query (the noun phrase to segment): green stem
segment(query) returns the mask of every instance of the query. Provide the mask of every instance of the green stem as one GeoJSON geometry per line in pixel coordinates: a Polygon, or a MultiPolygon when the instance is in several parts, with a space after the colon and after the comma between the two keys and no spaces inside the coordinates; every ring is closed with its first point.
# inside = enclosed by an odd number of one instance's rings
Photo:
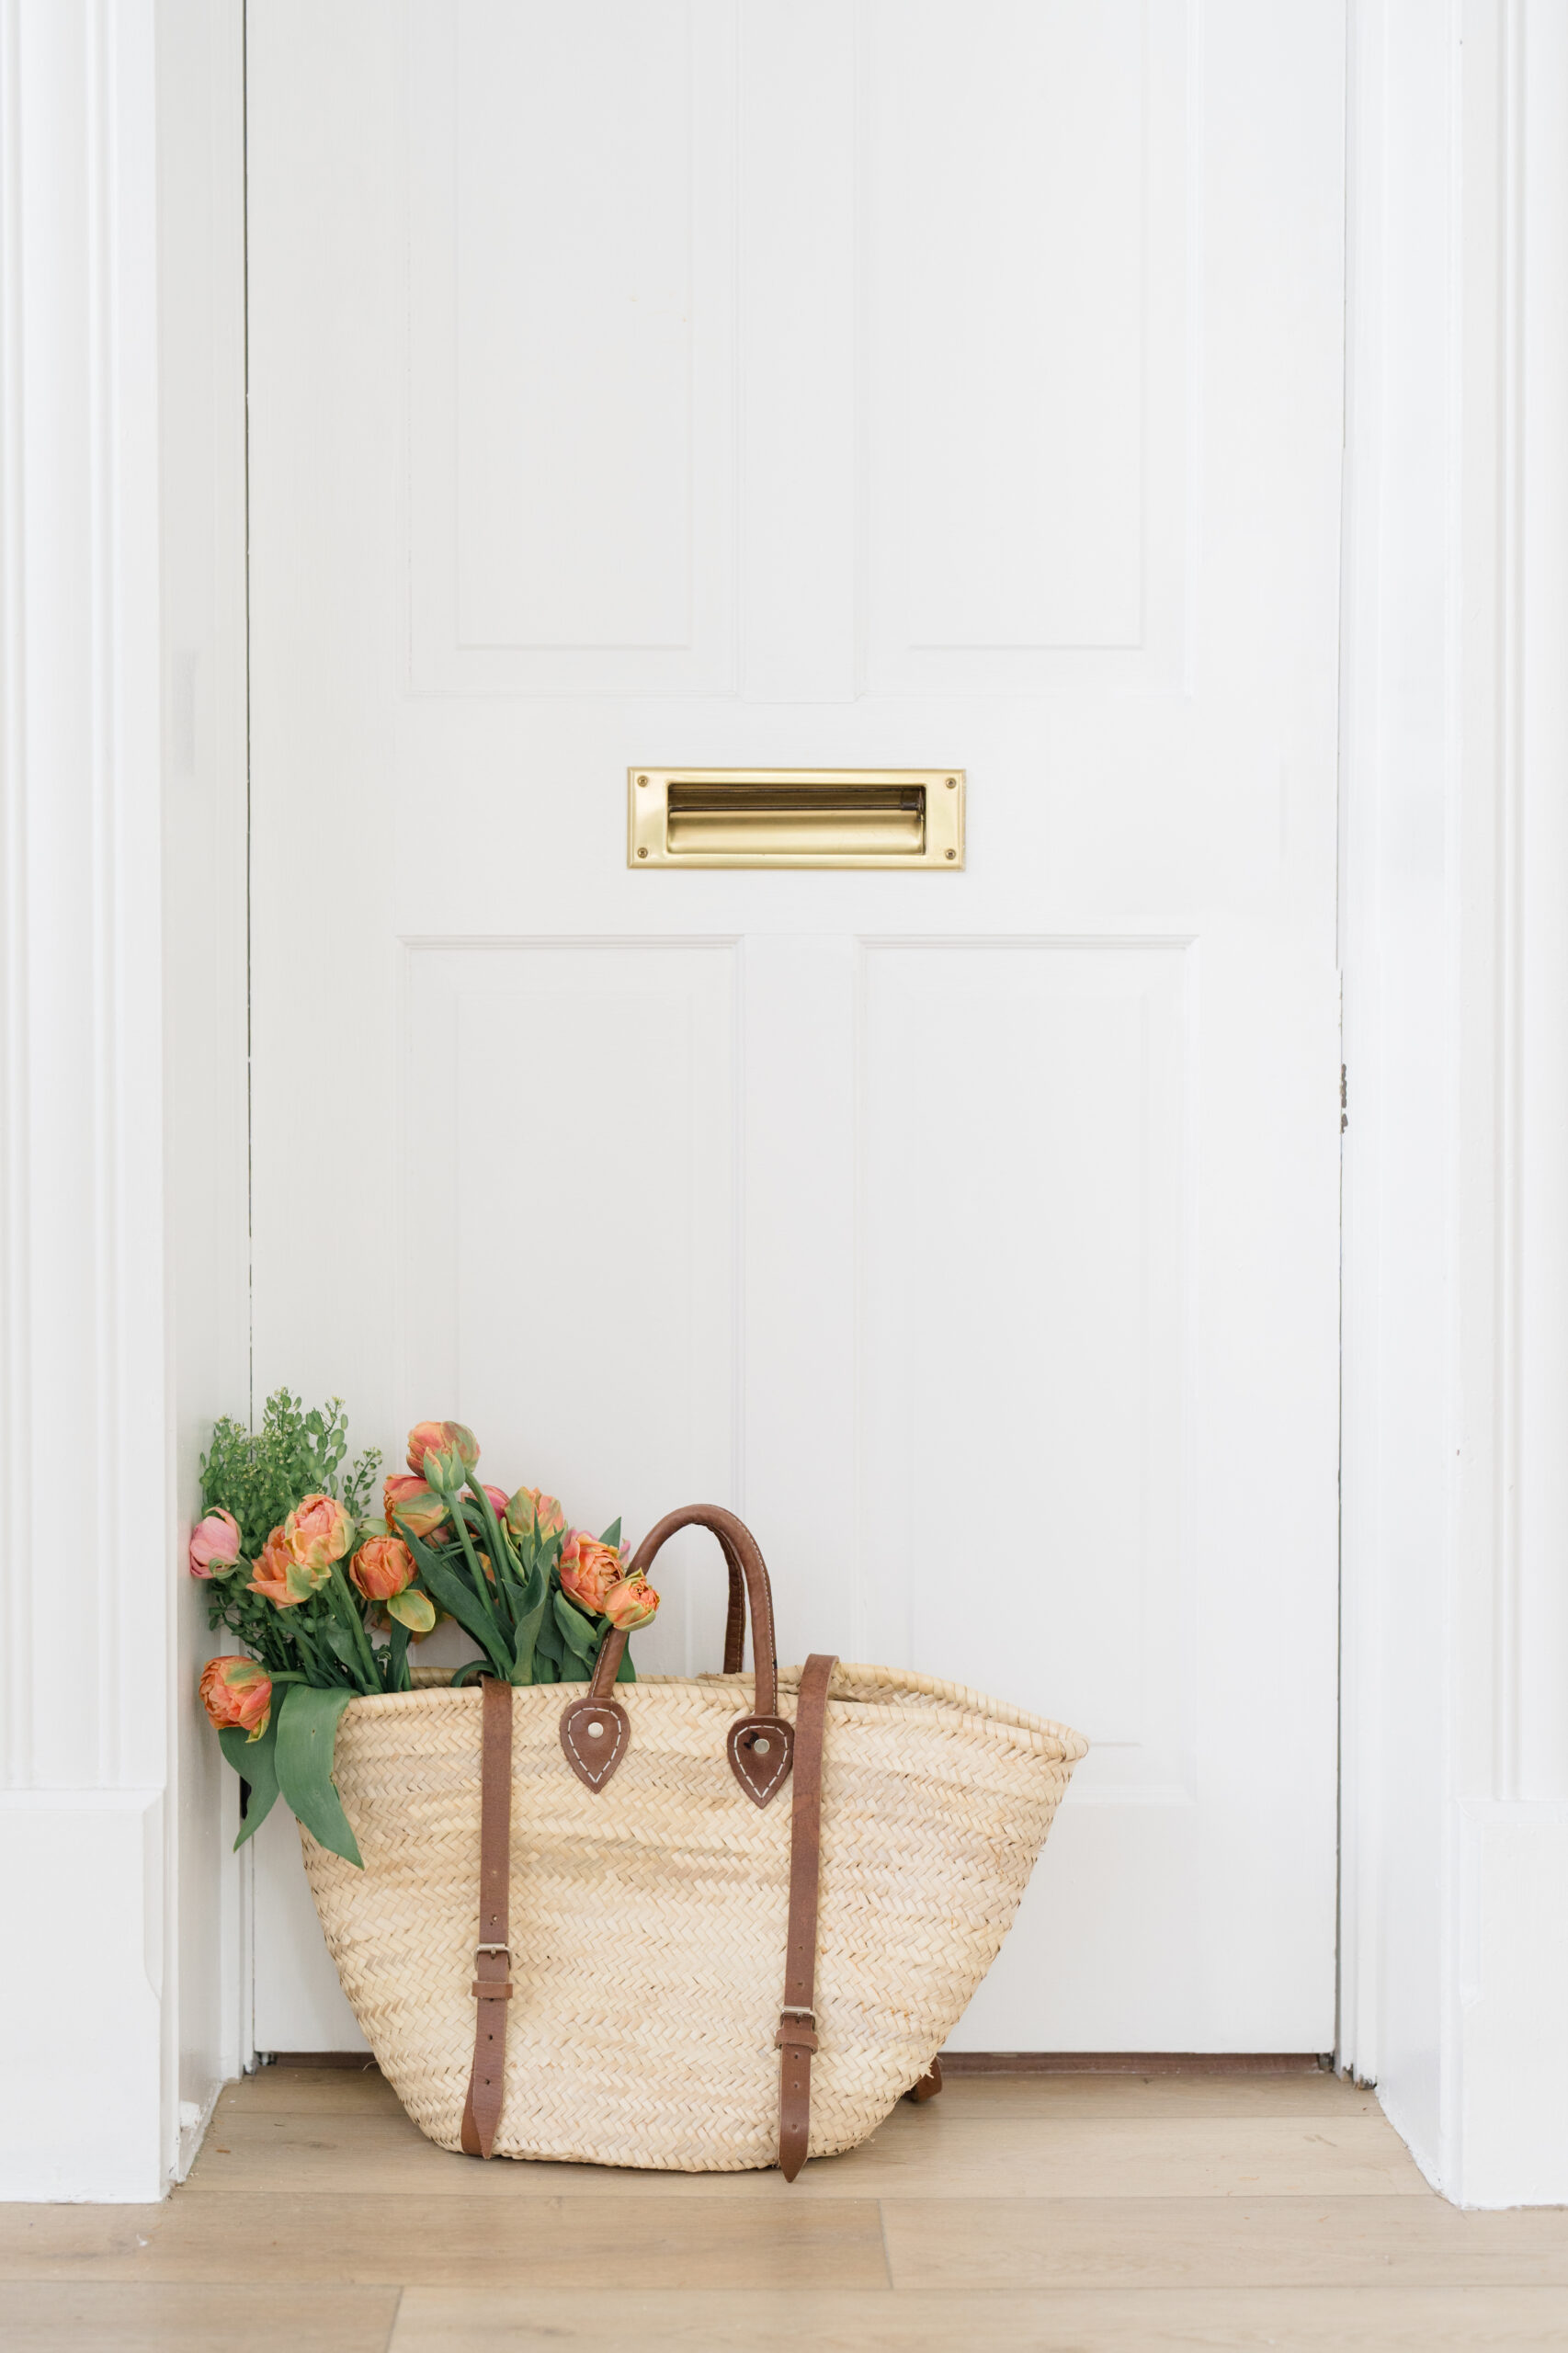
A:
{"type": "Polygon", "coordinates": [[[498,1636],[503,1636],[504,1631],[489,1591],[489,1581],[474,1550],[460,1506],[460,1498],[455,1495],[452,1499],[452,1520],[458,1533],[460,1542],[468,1563],[477,1596],[498,1636]]]}
{"type": "Polygon", "coordinates": [[[350,1630],[361,1656],[367,1693],[377,1694],[383,1688],[372,1647],[360,1613],[339,1565],[334,1562],[330,1570],[329,1592],[339,1617],[350,1630]]]}

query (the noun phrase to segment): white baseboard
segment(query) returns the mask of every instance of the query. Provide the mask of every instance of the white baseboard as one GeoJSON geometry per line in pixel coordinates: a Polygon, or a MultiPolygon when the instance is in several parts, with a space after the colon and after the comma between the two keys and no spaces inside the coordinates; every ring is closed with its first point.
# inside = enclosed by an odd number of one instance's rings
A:
{"type": "Polygon", "coordinates": [[[163,1793],[143,1790],[0,1793],[0,1885],[6,1889],[7,1925],[0,1953],[0,2201],[154,2203],[166,2188],[162,2150],[163,1793]]]}

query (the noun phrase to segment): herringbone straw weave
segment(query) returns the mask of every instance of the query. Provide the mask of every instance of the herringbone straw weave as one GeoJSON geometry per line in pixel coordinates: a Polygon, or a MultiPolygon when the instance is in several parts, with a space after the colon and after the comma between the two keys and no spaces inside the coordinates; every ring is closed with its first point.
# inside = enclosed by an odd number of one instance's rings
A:
{"type": "MultiPolygon", "coordinates": [[[[752,1701],[751,1677],[651,1677],[623,1690],[631,1742],[612,1782],[596,1794],[568,1768],[558,1737],[562,1686],[515,1691],[510,1919],[513,1985],[498,2154],[698,2172],[767,2167],[777,2157],[780,2068],[775,2042],[783,1984],[790,1828],[789,1790],[760,1810],[737,1787],[725,1756],[726,1731],[752,1701]]],[[[810,2154],[837,2154],[863,2140],[928,2067],[996,1954],[1085,1742],[1075,1733],[958,1686],[904,1672],[839,1665],[825,1715],[819,1948],[810,2154]]],[[[351,1703],[337,1733],[335,1781],[365,1859],[361,1872],[301,1835],[312,1893],[342,1983],[378,2061],[413,2119],[437,2144],[456,2151],[474,2045],[473,1979],[479,1888],[481,1691],[427,1688],[351,1703]]],[[[792,1719],[800,1670],[780,1671],[779,1711],[792,1719]]]]}

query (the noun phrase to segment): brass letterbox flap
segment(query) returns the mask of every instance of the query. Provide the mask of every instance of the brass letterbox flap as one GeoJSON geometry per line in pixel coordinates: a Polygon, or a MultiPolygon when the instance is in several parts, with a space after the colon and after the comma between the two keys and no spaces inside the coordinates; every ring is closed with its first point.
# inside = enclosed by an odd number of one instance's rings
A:
{"type": "Polygon", "coordinates": [[[634,867],[962,869],[965,772],[960,768],[877,770],[710,769],[638,766],[629,770],[629,863],[634,867]]]}

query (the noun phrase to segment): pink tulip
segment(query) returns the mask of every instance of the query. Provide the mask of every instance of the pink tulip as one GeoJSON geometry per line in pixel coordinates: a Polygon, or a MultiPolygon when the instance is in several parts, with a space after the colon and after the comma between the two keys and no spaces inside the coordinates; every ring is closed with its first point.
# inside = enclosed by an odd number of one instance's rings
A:
{"type": "Polygon", "coordinates": [[[483,1488],[498,1520],[504,1519],[508,1505],[508,1499],[503,1491],[485,1483],[483,1488]]]}
{"type": "Polygon", "coordinates": [[[536,1535],[542,1539],[565,1529],[565,1517],[562,1507],[556,1498],[545,1495],[538,1488],[520,1487],[506,1506],[506,1517],[510,1529],[521,1537],[536,1535]]]}
{"type": "Polygon", "coordinates": [[[257,1662],[242,1654],[211,1658],[201,1672],[199,1692],[210,1722],[219,1731],[235,1726],[246,1731],[250,1744],[261,1739],[269,1721],[272,1688],[270,1677],[257,1662]]]}
{"type": "Polygon", "coordinates": [[[348,1552],[354,1536],[354,1521],[341,1502],[324,1493],[306,1495],[283,1522],[284,1544],[292,1560],[303,1570],[326,1570],[348,1552]]]}
{"type": "Polygon", "coordinates": [[[658,1610],[660,1597],[641,1574],[623,1578],[609,1588],[600,1605],[602,1612],[616,1629],[629,1633],[651,1621],[658,1610]]]}
{"type": "Polygon", "coordinates": [[[390,1527],[401,1526],[418,1538],[430,1540],[448,1517],[448,1503],[422,1480],[392,1473],[385,1480],[383,1491],[384,1515],[390,1527]]]}
{"type": "Polygon", "coordinates": [[[562,1552],[560,1572],[561,1589],[578,1607],[593,1614],[604,1614],[607,1594],[624,1579],[624,1564],[618,1551],[581,1530],[574,1530],[562,1552]]]}
{"type": "Polygon", "coordinates": [[[437,1486],[458,1487],[477,1465],[481,1450],[471,1430],[455,1421],[422,1422],[408,1432],[407,1461],[409,1471],[437,1486]]]}
{"type": "Polygon", "coordinates": [[[415,1564],[407,1545],[394,1536],[374,1536],[361,1545],[350,1563],[349,1574],[355,1586],[369,1599],[383,1602],[404,1592],[415,1575],[415,1564]]]}
{"type": "Polygon", "coordinates": [[[226,1576],[237,1564],[240,1557],[241,1536],[237,1522],[226,1509],[214,1506],[192,1532],[188,1551],[190,1574],[199,1579],[226,1576]]]}

